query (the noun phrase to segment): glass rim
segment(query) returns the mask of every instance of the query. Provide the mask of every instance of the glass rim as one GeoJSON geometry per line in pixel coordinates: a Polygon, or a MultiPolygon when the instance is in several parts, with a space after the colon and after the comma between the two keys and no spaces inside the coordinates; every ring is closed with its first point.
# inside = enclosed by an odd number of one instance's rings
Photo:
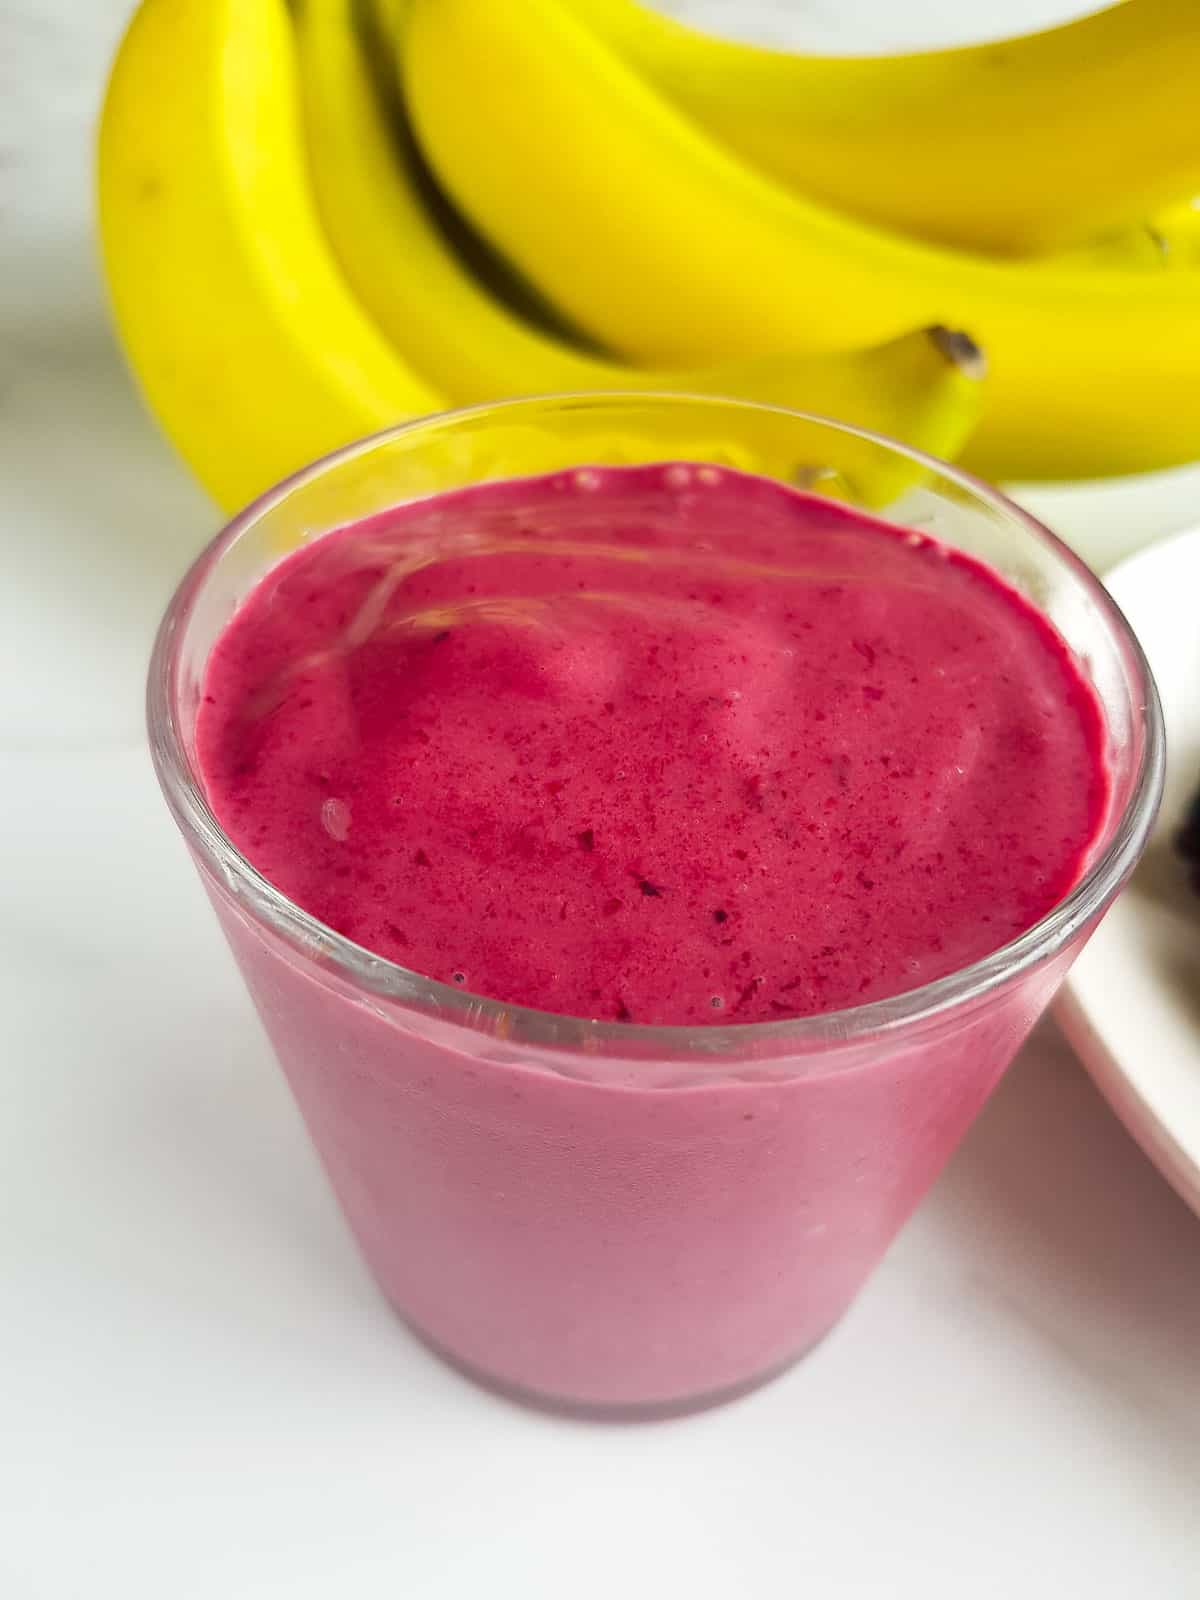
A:
{"type": "Polygon", "coordinates": [[[1007,984],[1057,954],[1117,894],[1139,857],[1157,813],[1165,766],[1165,734],[1157,688],[1138,638],[1101,581],[1063,540],[998,489],[960,468],[868,429],[793,408],[742,399],[673,391],[636,390],[546,394],[450,408],[390,426],[328,452],[264,491],[227,522],[190,564],[167,605],[153,645],[146,691],[147,728],[154,770],[176,824],[203,861],[268,926],[377,997],[435,1012],[441,1020],[548,1049],[601,1051],[617,1057],[651,1046],[672,1057],[742,1054],[749,1044],[780,1045],[782,1053],[851,1042],[922,1022],[1007,984]],[[1141,703],[1132,707],[1143,737],[1140,757],[1129,795],[1107,844],[1067,896],[1016,938],[962,968],[897,995],[814,1015],[751,1023],[664,1025],[612,1021],[546,1011],[486,997],[405,968],[339,934],[277,889],[235,846],[213,814],[181,736],[175,693],[180,642],[192,605],[223,556],[244,532],[294,492],[341,464],[406,434],[442,428],[491,414],[505,416],[557,406],[587,409],[665,404],[777,414],[854,437],[926,467],[992,509],[1014,519],[1054,553],[1073,581],[1083,588],[1127,654],[1141,703]]]}

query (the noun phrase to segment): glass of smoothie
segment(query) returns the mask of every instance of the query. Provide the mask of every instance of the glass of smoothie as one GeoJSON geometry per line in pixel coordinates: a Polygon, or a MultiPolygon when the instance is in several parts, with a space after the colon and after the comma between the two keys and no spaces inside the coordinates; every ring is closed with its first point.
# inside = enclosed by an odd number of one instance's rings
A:
{"type": "Polygon", "coordinates": [[[348,446],[264,495],[220,533],[183,580],[160,629],[149,678],[149,725],[156,771],[355,1237],[382,1290],[412,1330],[456,1366],[509,1394],[599,1415],[661,1415],[731,1397],[788,1366],[837,1322],[978,1111],[1139,857],[1162,786],[1163,740],[1154,687],[1138,644],[1101,585],[1067,548],[1004,497],[960,472],[858,430],[779,409],[685,396],[606,395],[521,401],[430,418],[348,446]]]}

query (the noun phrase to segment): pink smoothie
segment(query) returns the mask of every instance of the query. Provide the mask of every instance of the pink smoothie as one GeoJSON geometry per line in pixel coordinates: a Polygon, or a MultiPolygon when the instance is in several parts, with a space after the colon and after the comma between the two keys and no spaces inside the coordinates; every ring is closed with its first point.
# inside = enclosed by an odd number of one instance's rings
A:
{"type": "Polygon", "coordinates": [[[758,478],[641,468],[483,486],[322,538],[278,565],[245,603],[212,655],[197,738],[213,808],[233,839],[268,878],[333,929],[409,968],[492,998],[579,1016],[669,1024],[764,1021],[856,1005],[914,987],[976,960],[1036,922],[1074,883],[1106,802],[1097,702],[1050,625],[986,567],[945,547],[758,478]]]}
{"type": "MultiPolygon", "coordinates": [[[[1078,880],[1108,805],[1102,719],[1096,698],[1050,623],[985,566],[932,540],[758,478],[682,465],[586,471],[482,486],[401,509],[320,538],[280,562],[247,598],[211,653],[197,728],[198,758],[217,819],[261,872],[322,922],[401,965],[495,1000],[605,1021],[697,1025],[781,1021],[888,997],[976,961],[1037,921],[1078,880]]],[[[743,1384],[805,1349],[836,1319],[985,1097],[1054,985],[1046,969],[967,1014],[844,1058],[672,1076],[660,1060],[574,1063],[348,1000],[223,906],[227,929],[353,1227],[385,1290],[413,1324],[459,1360],[517,1387],[598,1404],[662,1404],[743,1384]]]]}

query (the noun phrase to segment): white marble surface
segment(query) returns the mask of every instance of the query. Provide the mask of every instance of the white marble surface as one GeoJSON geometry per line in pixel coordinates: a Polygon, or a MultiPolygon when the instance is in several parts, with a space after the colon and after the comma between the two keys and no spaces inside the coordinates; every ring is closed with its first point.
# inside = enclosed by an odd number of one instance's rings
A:
{"type": "MultiPolygon", "coordinates": [[[[649,1597],[998,1597],[1193,1600],[1200,1588],[1200,1229],[1113,1120],[1052,1027],[1040,1031],[844,1326],[807,1363],[773,1386],[726,1410],[649,1429],[558,1423],[483,1396],[431,1360],[396,1326],[358,1264],[152,782],[141,736],[141,683],[151,630],[171,584],[215,519],[143,419],[107,335],[90,257],[87,142],[105,60],[124,17],[122,0],[0,0],[0,905],[0,1594],[7,1600],[255,1600],[259,1597],[649,1597]]],[[[906,4],[759,4],[737,12],[740,26],[830,42],[967,38],[1065,13],[1066,0],[906,4]]],[[[1189,474],[1094,501],[1115,545],[1162,531],[1199,481],[1189,474]]]]}

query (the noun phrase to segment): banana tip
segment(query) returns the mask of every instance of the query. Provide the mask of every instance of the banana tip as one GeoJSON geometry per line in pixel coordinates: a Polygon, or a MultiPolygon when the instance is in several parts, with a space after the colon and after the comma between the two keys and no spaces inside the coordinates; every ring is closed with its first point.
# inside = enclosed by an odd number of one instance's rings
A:
{"type": "Polygon", "coordinates": [[[966,377],[981,381],[987,374],[987,360],[983,349],[966,332],[939,325],[928,329],[929,337],[947,362],[961,370],[966,377]]]}

